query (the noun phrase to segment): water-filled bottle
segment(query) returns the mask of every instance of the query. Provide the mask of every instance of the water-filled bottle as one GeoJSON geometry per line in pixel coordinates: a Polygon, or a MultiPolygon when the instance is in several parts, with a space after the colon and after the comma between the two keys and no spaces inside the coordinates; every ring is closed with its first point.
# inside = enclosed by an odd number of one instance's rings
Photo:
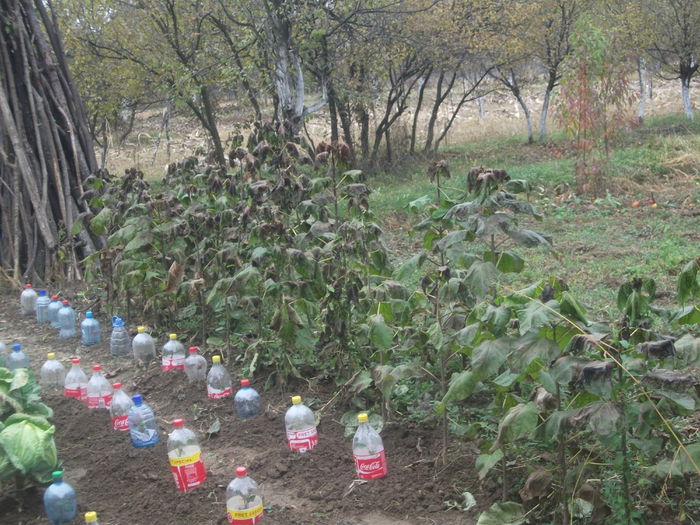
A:
{"type": "Polygon", "coordinates": [[[12,348],[12,352],[10,354],[6,359],[6,367],[10,370],[15,370],[21,368],[29,368],[29,359],[27,355],[21,350],[21,344],[15,343],[12,348]]]}
{"type": "Polygon", "coordinates": [[[241,388],[239,389],[234,397],[234,406],[239,419],[247,419],[261,414],[261,404],[260,397],[257,391],[251,387],[248,379],[242,379],[240,382],[241,388]]]}
{"type": "Polygon", "coordinates": [[[113,389],[113,397],[109,407],[113,430],[124,431],[129,430],[128,417],[128,413],[133,405],[132,399],[122,390],[122,383],[118,382],[112,385],[113,389]]]}
{"type": "Polygon", "coordinates": [[[166,371],[174,369],[180,370],[184,370],[185,357],[185,351],[184,347],[177,339],[177,334],[169,334],[169,341],[163,346],[162,353],[162,370],[166,371]]]}
{"type": "Polygon", "coordinates": [[[154,414],[151,408],[145,403],[144,403],[140,394],[135,394],[132,398],[133,404],[128,413],[128,420],[129,428],[132,444],[136,447],[140,447],[151,446],[158,442],[158,434],[156,422],[154,414]]]}
{"type": "Polygon", "coordinates": [[[77,335],[76,324],[77,319],[75,312],[66,299],[62,303],[62,307],[58,312],[59,337],[64,338],[73,337],[77,335]]]}
{"type": "Polygon", "coordinates": [[[76,518],[77,506],[76,495],[74,489],[67,483],[63,479],[63,471],[54,471],[52,475],[53,482],[45,491],[43,499],[46,514],[49,521],[52,525],[63,525],[71,522],[76,518]]]}
{"type": "Polygon", "coordinates": [[[248,469],[244,467],[238,467],[236,470],[236,477],[226,488],[226,516],[230,524],[235,525],[245,525],[257,523],[263,518],[263,505],[262,496],[257,483],[248,477],[248,469]]]}
{"type": "Polygon", "coordinates": [[[145,332],[145,327],[139,326],[137,329],[137,333],[132,342],[133,356],[138,365],[143,365],[147,364],[156,357],[155,346],[153,339],[149,334],[145,332]]]}
{"type": "Polygon", "coordinates": [[[88,378],[80,366],[80,358],[74,358],[70,360],[72,364],[71,368],[66,375],[64,386],[64,395],[67,397],[71,397],[87,403],[87,390],[88,378]]]}
{"type": "Polygon", "coordinates": [[[48,312],[48,319],[52,328],[59,329],[58,318],[58,312],[62,306],[62,303],[57,295],[53,295],[47,310],[48,312]]]}
{"type": "Polygon", "coordinates": [[[124,322],[119,316],[112,316],[112,322],[113,330],[110,339],[110,354],[115,357],[124,356],[129,355],[131,343],[129,335],[124,322]]]}
{"type": "Polygon", "coordinates": [[[300,396],[293,396],[292,401],[293,405],[287,411],[285,415],[285,424],[288,442],[288,447],[293,451],[304,453],[308,450],[315,448],[318,442],[318,438],[314,414],[308,407],[303,404],[300,396]]]}
{"type": "Polygon", "coordinates": [[[64,388],[66,372],[64,367],[59,361],[55,359],[55,353],[51,352],[47,354],[47,361],[42,366],[40,370],[40,385],[47,390],[59,390],[64,388]]]}
{"type": "Polygon", "coordinates": [[[22,315],[31,315],[35,314],[35,308],[36,302],[38,297],[36,291],[33,289],[31,284],[26,284],[25,287],[20,296],[20,308],[22,315]]]}
{"type": "Polygon", "coordinates": [[[219,399],[232,395],[232,383],[230,375],[220,362],[221,361],[220,356],[212,356],[212,366],[207,376],[207,389],[208,397],[212,399],[219,399]]]}
{"type": "Polygon", "coordinates": [[[38,323],[43,323],[49,321],[48,312],[48,308],[52,300],[47,296],[46,290],[41,289],[39,292],[38,297],[36,301],[35,306],[36,319],[38,323]]]}
{"type": "Polygon", "coordinates": [[[198,487],[203,484],[207,476],[201,455],[201,449],[194,432],[184,427],[184,419],[175,419],[173,423],[174,430],[169,434],[167,445],[169,461],[176,486],[178,490],[184,492],[198,487]]]}
{"type": "Polygon", "coordinates": [[[194,346],[189,348],[189,354],[185,360],[184,369],[186,375],[190,383],[197,382],[205,382],[207,378],[207,363],[205,358],[198,353],[198,348],[194,346]]]}
{"type": "Polygon", "coordinates": [[[89,409],[109,409],[113,394],[112,387],[104,376],[101,370],[101,365],[97,364],[92,366],[93,374],[87,384],[87,403],[89,409]]]}
{"type": "Polygon", "coordinates": [[[86,346],[92,346],[101,342],[101,330],[99,321],[95,319],[92,312],[88,311],[85,315],[85,318],[80,325],[82,344],[86,346]]]}
{"type": "Polygon", "coordinates": [[[357,478],[368,480],[377,479],[383,477],[387,474],[387,464],[382,439],[375,429],[368,422],[368,415],[365,413],[360,413],[357,417],[359,425],[354,436],[352,446],[357,478]]]}
{"type": "Polygon", "coordinates": [[[86,525],[99,525],[97,517],[97,513],[94,511],[88,511],[90,512],[86,512],[84,516],[86,525]]]}

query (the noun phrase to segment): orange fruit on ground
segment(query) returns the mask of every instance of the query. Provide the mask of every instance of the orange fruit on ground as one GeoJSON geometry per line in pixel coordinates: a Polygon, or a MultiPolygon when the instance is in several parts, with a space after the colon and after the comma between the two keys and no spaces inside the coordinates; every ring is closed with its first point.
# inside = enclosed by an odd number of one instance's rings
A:
{"type": "Polygon", "coordinates": [[[634,207],[638,207],[640,206],[640,202],[639,201],[635,201],[631,203],[631,207],[636,208],[634,207]]]}

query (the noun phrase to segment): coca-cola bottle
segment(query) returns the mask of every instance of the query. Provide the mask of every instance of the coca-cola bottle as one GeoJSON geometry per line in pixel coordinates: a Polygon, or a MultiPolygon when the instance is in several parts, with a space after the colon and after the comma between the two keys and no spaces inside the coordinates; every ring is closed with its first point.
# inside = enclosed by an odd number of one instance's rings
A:
{"type": "Polygon", "coordinates": [[[89,409],[109,409],[113,394],[112,387],[102,373],[101,369],[101,365],[97,364],[92,367],[93,371],[93,374],[87,384],[87,403],[89,409]]]}
{"type": "Polygon", "coordinates": [[[185,359],[185,351],[184,347],[177,339],[177,334],[169,334],[169,341],[163,346],[162,353],[162,370],[165,371],[175,369],[184,371],[185,359]]]}
{"type": "Polygon", "coordinates": [[[383,477],[387,474],[387,466],[382,439],[375,429],[368,422],[368,415],[365,413],[360,413],[357,417],[359,425],[353,439],[353,453],[357,476],[361,479],[369,480],[376,479],[383,477]]]}
{"type": "Polygon", "coordinates": [[[300,396],[293,396],[292,401],[293,405],[287,411],[285,415],[285,425],[287,434],[288,446],[290,450],[304,453],[308,450],[315,448],[318,442],[318,438],[314,414],[308,407],[303,404],[300,396]]]}
{"type": "Polygon", "coordinates": [[[226,502],[228,523],[232,525],[253,525],[259,522],[263,517],[263,503],[259,487],[255,481],[248,477],[246,467],[236,467],[236,478],[229,483],[226,493],[226,502]]]}
{"type": "Polygon", "coordinates": [[[167,445],[169,461],[176,486],[182,492],[194,489],[203,484],[207,476],[201,456],[201,449],[194,432],[184,427],[184,419],[177,419],[172,422],[174,428],[168,438],[167,445]]]}
{"type": "Polygon", "coordinates": [[[86,375],[80,367],[80,359],[78,358],[71,359],[72,364],[71,368],[66,375],[64,386],[64,393],[66,397],[72,397],[84,402],[87,402],[87,388],[88,380],[86,375]]]}
{"type": "Polygon", "coordinates": [[[184,369],[186,375],[190,383],[197,382],[206,382],[207,378],[207,363],[205,358],[198,353],[198,348],[194,346],[189,348],[189,354],[185,360],[184,369]]]}
{"type": "Polygon", "coordinates": [[[220,356],[212,356],[212,367],[207,376],[207,389],[208,397],[212,399],[218,399],[230,396],[232,395],[232,381],[230,375],[220,362],[221,361],[220,356]]]}
{"type": "Polygon", "coordinates": [[[122,389],[122,383],[118,382],[112,385],[113,389],[113,397],[109,407],[113,429],[120,431],[129,431],[128,413],[133,404],[132,400],[122,389]]]}

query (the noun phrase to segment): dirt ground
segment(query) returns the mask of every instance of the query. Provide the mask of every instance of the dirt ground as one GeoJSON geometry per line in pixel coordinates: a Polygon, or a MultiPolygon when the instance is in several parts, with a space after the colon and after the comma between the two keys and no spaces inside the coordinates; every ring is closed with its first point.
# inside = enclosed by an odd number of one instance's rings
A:
{"type": "MultiPolygon", "coordinates": [[[[266,413],[252,420],[238,421],[231,400],[209,401],[204,388],[191,388],[180,371],[162,372],[155,362],[147,370],[137,370],[131,360],[110,358],[107,343],[87,348],[77,339],[61,340],[50,326],[38,326],[32,319],[19,316],[16,294],[0,293],[0,339],[8,345],[18,341],[30,356],[32,369],[37,373],[48,351],[53,351],[68,369],[70,357],[78,355],[88,376],[92,364],[100,363],[112,382],[121,381],[127,394],[141,393],[156,413],[160,440],[154,447],[133,448],[127,434],[112,430],[107,411],[89,411],[76,400],[64,398],[62,393],[45,393],[44,401],[54,409],[55,439],[67,481],[77,490],[80,524],[84,511],[95,510],[102,525],[225,525],[225,490],[238,465],[247,465],[251,476],[262,486],[265,508],[263,523],[285,525],[473,525],[479,509],[487,508],[494,496],[481,488],[473,465],[477,449],[468,443],[452,443],[447,466],[438,461],[440,442],[438,429],[388,425],[382,431],[389,467],[388,477],[365,483],[355,479],[350,443],[339,420],[345,408],[335,402],[322,412],[317,449],[299,456],[286,449],[283,420],[291,393],[320,400],[320,407],[333,397],[335,385],[320,385],[311,390],[307,383],[281,391],[263,391],[258,377],[251,382],[262,394],[266,413]],[[205,485],[190,493],[177,493],[168,465],[166,443],[172,420],[180,417],[198,434],[208,475],[205,485]],[[480,505],[467,513],[449,508],[448,501],[461,501],[463,491],[471,491],[480,505]],[[208,437],[207,431],[218,418],[220,431],[208,437]]],[[[0,524],[35,525],[46,523],[42,502],[43,488],[38,487],[19,494],[6,490],[0,497],[0,524]]],[[[107,318],[100,316],[105,340],[109,335],[107,318]]],[[[166,334],[153,334],[162,345],[166,334]]]]}

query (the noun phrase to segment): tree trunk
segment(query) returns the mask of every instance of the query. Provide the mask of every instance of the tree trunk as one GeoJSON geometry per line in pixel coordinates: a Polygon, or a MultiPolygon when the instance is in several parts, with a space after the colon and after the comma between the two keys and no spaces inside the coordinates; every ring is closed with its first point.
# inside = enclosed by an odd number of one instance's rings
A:
{"type": "Polygon", "coordinates": [[[540,141],[545,141],[547,137],[547,126],[546,128],[549,107],[552,93],[557,83],[557,70],[549,72],[547,84],[545,91],[544,98],[540,115],[539,128],[539,135],[540,141]]]}
{"type": "Polygon", "coordinates": [[[684,111],[686,118],[690,120],[694,118],[690,96],[690,76],[685,78],[681,78],[682,92],[682,96],[684,111]]]}
{"type": "Polygon", "coordinates": [[[637,66],[639,85],[640,98],[639,99],[638,117],[639,125],[643,123],[645,116],[647,91],[645,83],[646,71],[644,64],[643,58],[639,57],[637,59],[637,66]]]}
{"type": "Polygon", "coordinates": [[[330,119],[331,137],[331,141],[338,141],[339,137],[338,117],[338,113],[337,102],[333,88],[330,86],[328,92],[328,107],[330,119]]]}
{"type": "Polygon", "coordinates": [[[417,125],[424,97],[424,93],[433,70],[430,68],[422,80],[415,109],[412,127],[410,145],[409,152],[412,156],[415,152],[415,146],[417,135],[417,125]]]}

